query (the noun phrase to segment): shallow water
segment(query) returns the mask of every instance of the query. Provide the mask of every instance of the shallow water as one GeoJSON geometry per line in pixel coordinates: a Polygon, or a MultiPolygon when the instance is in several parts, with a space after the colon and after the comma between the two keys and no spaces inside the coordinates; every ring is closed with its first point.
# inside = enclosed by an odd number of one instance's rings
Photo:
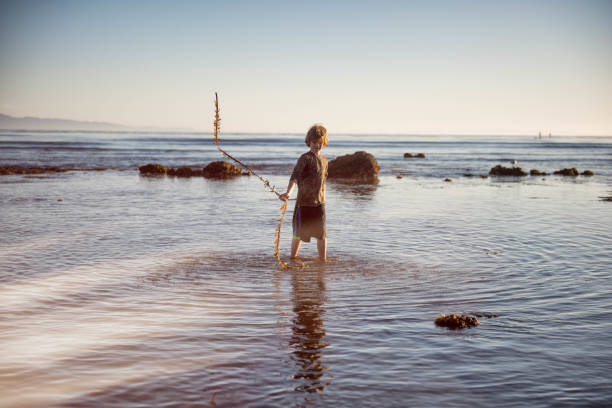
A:
{"type": "MultiPolygon", "coordinates": [[[[302,246],[307,269],[280,270],[271,253],[280,202],[254,178],[245,177],[229,181],[140,177],[129,162],[116,159],[125,171],[75,172],[38,176],[3,176],[0,180],[0,347],[0,407],[281,406],[604,406],[612,404],[612,321],[611,234],[612,206],[597,197],[610,195],[610,161],[596,159],[611,155],[609,143],[592,154],[596,177],[569,179],[554,177],[513,180],[459,178],[449,184],[421,169],[419,175],[396,179],[391,160],[383,159],[379,186],[349,186],[328,182],[327,211],[330,262],[322,267],[315,262],[316,244],[302,246]],[[436,327],[433,321],[440,313],[498,313],[498,318],[481,318],[477,328],[457,332],[436,327]]],[[[292,158],[263,163],[261,168],[274,185],[285,186],[292,158]]],[[[283,225],[282,254],[287,257],[291,234],[288,221],[283,225]]],[[[16,152],[1,151],[5,165],[16,152]]],[[[563,160],[549,163],[551,168],[568,167],[563,160]]],[[[346,154],[359,149],[345,140],[346,154]]],[[[403,145],[395,153],[418,149],[403,145]]],[[[513,155],[501,148],[495,155],[513,155]]],[[[399,170],[408,172],[414,161],[399,170]]]]}

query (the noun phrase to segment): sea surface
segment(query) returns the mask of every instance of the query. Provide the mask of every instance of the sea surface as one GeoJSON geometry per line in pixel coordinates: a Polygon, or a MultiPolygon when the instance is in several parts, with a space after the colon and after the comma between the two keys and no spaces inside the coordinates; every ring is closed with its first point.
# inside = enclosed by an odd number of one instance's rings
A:
{"type": "MultiPolygon", "coordinates": [[[[329,158],[364,150],[375,155],[381,167],[378,185],[327,184],[328,264],[316,263],[316,243],[302,245],[303,269],[281,269],[273,255],[273,241],[282,203],[254,176],[222,181],[199,178],[140,177],[137,166],[149,163],[198,166],[222,159],[208,134],[104,132],[0,132],[0,136],[0,166],[57,166],[71,171],[49,174],[0,176],[0,407],[407,407],[612,407],[612,202],[600,199],[612,195],[612,138],[552,137],[330,135],[330,145],[321,153],[329,158]],[[593,170],[595,177],[566,177],[480,178],[498,163],[510,167],[515,159],[524,170],[552,171],[570,167],[593,170]],[[481,317],[479,327],[457,331],[434,326],[436,316],[448,314],[492,313],[499,317],[481,317]],[[426,154],[426,159],[404,159],[405,152],[426,154]]],[[[301,134],[222,134],[221,146],[283,190],[298,156],[307,150],[301,134]]],[[[291,237],[292,200],[282,227],[281,256],[287,261],[291,237]]]]}

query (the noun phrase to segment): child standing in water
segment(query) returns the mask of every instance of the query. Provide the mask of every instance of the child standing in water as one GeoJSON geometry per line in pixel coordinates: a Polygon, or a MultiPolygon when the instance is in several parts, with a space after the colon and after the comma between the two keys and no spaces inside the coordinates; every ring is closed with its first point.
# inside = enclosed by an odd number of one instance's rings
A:
{"type": "Polygon", "coordinates": [[[291,176],[286,193],[282,194],[279,198],[284,201],[288,200],[294,187],[298,185],[298,194],[293,216],[293,237],[291,249],[291,259],[296,259],[302,241],[307,242],[313,237],[317,239],[317,247],[319,258],[322,262],[326,262],[326,251],[327,247],[326,240],[325,201],[325,183],[328,171],[328,160],[320,154],[322,148],[328,145],[329,141],[326,128],[321,125],[317,124],[311,127],[306,135],[305,142],[311,149],[299,158],[291,176]]]}

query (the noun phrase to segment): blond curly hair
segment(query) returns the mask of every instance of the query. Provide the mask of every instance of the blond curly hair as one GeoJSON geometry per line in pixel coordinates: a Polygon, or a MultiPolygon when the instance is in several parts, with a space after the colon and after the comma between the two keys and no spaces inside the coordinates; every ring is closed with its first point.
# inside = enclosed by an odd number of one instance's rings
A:
{"type": "Polygon", "coordinates": [[[329,144],[329,140],[326,128],[320,124],[314,124],[308,131],[305,138],[305,143],[308,147],[313,142],[320,142],[323,146],[327,146],[329,144]]]}

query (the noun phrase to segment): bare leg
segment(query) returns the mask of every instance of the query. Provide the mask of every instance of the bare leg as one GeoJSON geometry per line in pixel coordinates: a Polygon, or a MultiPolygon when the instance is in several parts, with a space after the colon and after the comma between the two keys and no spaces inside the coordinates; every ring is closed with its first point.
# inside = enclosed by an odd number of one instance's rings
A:
{"type": "Polygon", "coordinates": [[[302,241],[298,239],[294,239],[292,240],[291,251],[291,259],[295,259],[296,258],[300,248],[301,244],[302,241]]]}
{"type": "Polygon", "coordinates": [[[327,249],[326,238],[322,238],[324,239],[317,239],[317,247],[319,258],[321,262],[326,262],[326,251],[327,249]]]}

